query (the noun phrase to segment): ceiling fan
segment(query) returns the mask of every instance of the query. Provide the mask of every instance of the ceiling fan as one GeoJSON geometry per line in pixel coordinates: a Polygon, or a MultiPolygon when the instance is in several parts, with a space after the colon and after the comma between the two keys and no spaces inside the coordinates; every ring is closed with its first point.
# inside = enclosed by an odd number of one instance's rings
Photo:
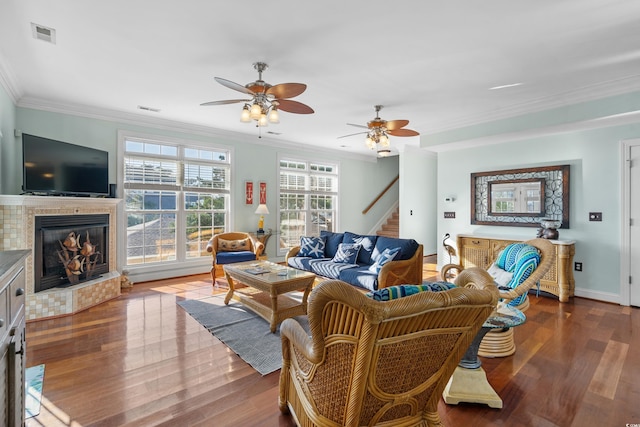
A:
{"type": "Polygon", "coordinates": [[[337,138],[343,138],[361,134],[367,134],[366,143],[367,147],[371,149],[378,149],[378,155],[387,157],[390,153],[389,146],[390,145],[388,135],[403,137],[414,136],[419,136],[418,132],[413,130],[403,128],[409,124],[409,120],[396,120],[388,121],[384,120],[379,117],[379,111],[384,107],[381,105],[375,105],[376,117],[372,120],[368,122],[366,126],[357,124],[347,123],[347,125],[368,129],[367,131],[360,132],[339,137],[337,138]]]}
{"type": "Polygon", "coordinates": [[[263,62],[257,62],[252,65],[258,72],[258,80],[242,85],[220,77],[215,77],[216,81],[224,86],[251,96],[249,99],[235,99],[207,102],[199,105],[203,106],[222,105],[236,103],[245,103],[241,115],[241,122],[248,122],[255,120],[258,126],[265,126],[269,123],[279,123],[279,110],[299,114],[310,114],[315,112],[312,108],[302,103],[290,99],[303,93],[306,89],[306,84],[298,83],[285,83],[272,85],[262,80],[262,73],[269,65],[263,62]]]}

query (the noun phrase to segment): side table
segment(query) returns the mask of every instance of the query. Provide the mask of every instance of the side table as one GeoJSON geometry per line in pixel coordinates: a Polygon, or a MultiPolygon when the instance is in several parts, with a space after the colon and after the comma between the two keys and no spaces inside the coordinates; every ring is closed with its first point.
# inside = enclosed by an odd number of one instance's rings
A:
{"type": "Polygon", "coordinates": [[[455,370],[443,392],[443,398],[446,404],[457,404],[462,402],[486,404],[493,408],[502,408],[502,400],[489,383],[484,370],[478,357],[478,350],[483,337],[491,330],[511,328],[523,324],[526,319],[525,315],[518,309],[508,306],[503,306],[487,319],[473,341],[455,370]]]}
{"type": "Polygon", "coordinates": [[[269,229],[265,232],[260,233],[256,232],[249,232],[248,234],[258,241],[262,243],[264,246],[264,250],[262,254],[260,255],[259,259],[262,260],[267,260],[268,258],[266,250],[267,248],[267,243],[269,239],[272,235],[272,229],[269,229]]]}

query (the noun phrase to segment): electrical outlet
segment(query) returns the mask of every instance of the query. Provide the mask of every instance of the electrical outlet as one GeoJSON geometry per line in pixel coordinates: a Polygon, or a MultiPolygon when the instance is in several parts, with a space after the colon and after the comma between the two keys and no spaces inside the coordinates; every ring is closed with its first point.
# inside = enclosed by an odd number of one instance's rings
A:
{"type": "Polygon", "coordinates": [[[455,212],[444,212],[444,218],[447,219],[455,219],[455,212]]]}
{"type": "Polygon", "coordinates": [[[583,262],[575,262],[574,265],[574,270],[577,271],[582,271],[583,266],[582,263],[583,262]]]}
{"type": "Polygon", "coordinates": [[[602,213],[600,212],[590,212],[589,215],[589,221],[602,221],[602,213]]]}

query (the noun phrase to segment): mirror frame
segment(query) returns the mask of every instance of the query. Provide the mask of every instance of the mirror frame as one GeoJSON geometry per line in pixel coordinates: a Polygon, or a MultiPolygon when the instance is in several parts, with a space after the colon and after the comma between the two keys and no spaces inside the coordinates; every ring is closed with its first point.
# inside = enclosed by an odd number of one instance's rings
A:
{"type": "Polygon", "coordinates": [[[542,217],[562,221],[561,228],[568,229],[570,224],[569,220],[570,216],[569,201],[570,165],[550,166],[471,173],[471,224],[484,225],[530,227],[540,227],[540,221],[542,217]],[[504,214],[495,215],[490,212],[488,203],[490,199],[489,183],[496,183],[514,181],[535,180],[544,179],[544,210],[542,215],[504,214]]]}

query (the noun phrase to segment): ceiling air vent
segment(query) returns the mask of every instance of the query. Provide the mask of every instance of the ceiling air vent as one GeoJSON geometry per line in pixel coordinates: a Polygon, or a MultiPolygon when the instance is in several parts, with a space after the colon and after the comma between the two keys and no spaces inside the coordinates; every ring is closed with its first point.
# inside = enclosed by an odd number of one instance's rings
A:
{"type": "Polygon", "coordinates": [[[136,108],[147,111],[154,112],[156,113],[162,111],[159,109],[146,106],[138,105],[138,107],[136,108]]]}
{"type": "Polygon", "coordinates": [[[33,38],[54,44],[56,44],[56,29],[46,27],[35,23],[31,23],[32,32],[33,38]]]}

